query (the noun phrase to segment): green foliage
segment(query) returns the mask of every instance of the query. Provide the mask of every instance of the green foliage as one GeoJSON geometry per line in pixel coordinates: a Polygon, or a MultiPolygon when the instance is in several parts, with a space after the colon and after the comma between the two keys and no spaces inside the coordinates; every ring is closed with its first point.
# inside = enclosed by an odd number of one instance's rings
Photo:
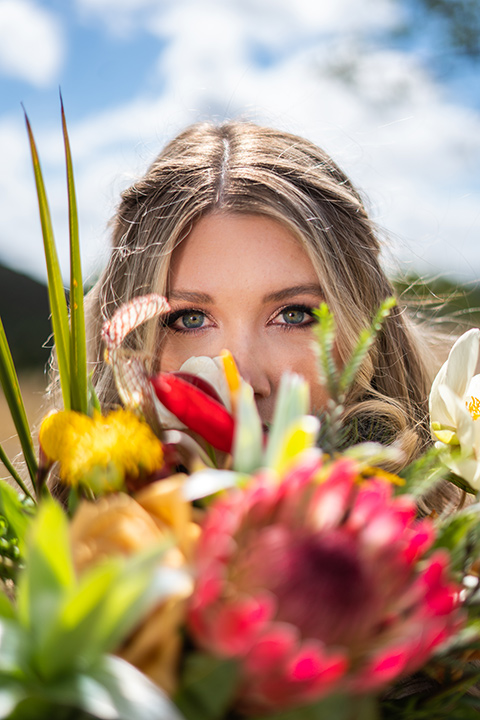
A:
{"type": "MultiPolygon", "coordinates": [[[[30,477],[34,483],[37,470],[37,464],[34,452],[32,439],[23,401],[15,368],[1,319],[0,320],[0,380],[21,445],[30,477]]],[[[20,479],[20,485],[25,493],[29,494],[28,490],[20,479]]],[[[2,451],[2,459],[6,454],[2,451]]],[[[18,475],[15,479],[19,481],[18,475]]]]}
{"type": "Polygon", "coordinates": [[[34,503],[27,497],[20,498],[12,487],[5,482],[0,480],[0,580],[16,580],[19,569],[24,565],[25,540],[29,525],[34,513],[34,503]]]}
{"type": "Polygon", "coordinates": [[[83,287],[81,268],[77,209],[72,160],[63,104],[61,102],[61,111],[66,163],[69,213],[70,249],[70,324],[68,315],[67,304],[54,237],[50,213],[38,153],[28,117],[26,116],[27,131],[29,137],[43,237],[48,279],[48,289],[55,345],[64,405],[66,410],[70,409],[86,413],[88,409],[86,360],[86,342],[84,316],[83,287]]]}
{"type": "Polygon", "coordinates": [[[39,158],[33,134],[28,118],[25,114],[27,130],[30,146],[37,193],[47,269],[49,302],[56,349],[56,354],[60,376],[63,401],[65,409],[71,409],[70,375],[69,340],[69,329],[67,305],[59,262],[55,244],[50,212],[39,158]]]}
{"type": "Polygon", "coordinates": [[[395,298],[389,297],[382,303],[374,317],[370,326],[361,331],[351,354],[341,371],[338,369],[335,357],[335,341],[336,329],[334,317],[326,304],[322,303],[319,309],[314,311],[318,322],[314,329],[318,342],[319,367],[322,381],[328,392],[331,400],[337,405],[343,404],[346,395],[355,379],[356,375],[381,329],[383,323],[396,303],[395,298]]]}
{"type": "Polygon", "coordinates": [[[237,402],[236,424],[234,441],[233,456],[233,466],[237,472],[251,473],[257,468],[261,466],[263,451],[263,433],[262,424],[258,412],[251,387],[242,383],[237,402]]]}
{"type": "MultiPolygon", "coordinates": [[[[69,211],[70,245],[70,296],[71,304],[69,321],[67,304],[54,237],[49,207],[41,168],[33,133],[27,116],[25,115],[37,192],[48,278],[48,293],[64,409],[87,413],[96,403],[95,394],[88,387],[86,357],[86,338],[84,317],[83,286],[81,268],[77,210],[71,154],[64,111],[62,102],[61,110],[66,162],[69,211]]],[[[12,357],[1,320],[0,321],[0,379],[19,438],[31,480],[35,490],[39,490],[36,486],[38,468],[28,422],[12,357]]],[[[30,492],[6,456],[0,447],[0,457],[15,481],[26,495],[30,492]]]]}
{"type": "Polygon", "coordinates": [[[350,356],[344,365],[343,369],[339,369],[335,356],[335,345],[336,327],[334,317],[326,304],[322,303],[314,312],[318,322],[314,329],[318,346],[318,362],[321,382],[329,394],[326,409],[321,417],[322,426],[319,444],[326,451],[331,453],[345,446],[348,441],[348,436],[352,434],[352,428],[343,428],[342,423],[343,407],[347,393],[350,389],[361,366],[381,330],[382,325],[396,303],[395,297],[388,297],[380,306],[369,327],[364,328],[360,333],[350,356]]]}
{"type": "MultiPolygon", "coordinates": [[[[268,715],[269,720],[324,720],[327,718],[334,720],[380,720],[379,708],[377,700],[370,696],[358,697],[345,693],[343,694],[331,695],[313,704],[302,707],[276,713],[268,715]]],[[[254,720],[261,720],[260,716],[254,720]]]]}
{"type": "Polygon", "coordinates": [[[451,570],[462,574],[469,571],[468,563],[473,558],[478,558],[480,554],[480,506],[476,504],[465,508],[455,513],[440,517],[436,523],[436,537],[434,549],[441,548],[449,550],[451,570]]]}
{"type": "Polygon", "coordinates": [[[443,277],[425,278],[412,274],[405,277],[394,280],[394,286],[398,295],[407,305],[410,311],[419,321],[423,321],[431,328],[437,327],[447,332],[451,331],[457,334],[474,326],[480,326],[480,284],[460,285],[443,277]]]}
{"type": "Polygon", "coordinates": [[[158,688],[128,664],[105,654],[115,649],[154,604],[180,588],[185,578],[157,568],[162,549],[158,548],[126,560],[111,559],[85,572],[78,581],[74,572],[70,550],[67,519],[58,505],[51,500],[45,499],[31,523],[25,549],[25,567],[21,572],[17,587],[17,601],[15,609],[3,595],[0,601],[0,717],[23,717],[34,699],[50,708],[76,708],[97,718],[125,718],[181,720],[178,712],[158,688]]]}
{"type": "Polygon", "coordinates": [[[193,653],[187,656],[181,677],[180,688],[175,698],[176,705],[187,720],[220,720],[231,703],[238,684],[238,672],[236,662],[217,658],[201,653],[193,653]]]}
{"type": "Polygon", "coordinates": [[[442,456],[445,452],[442,448],[431,447],[422,455],[416,460],[400,471],[399,475],[403,478],[404,484],[398,488],[397,494],[403,494],[407,493],[417,499],[424,495],[436,485],[440,481],[449,477],[451,473],[442,461],[442,456]]]}
{"type": "Polygon", "coordinates": [[[61,110],[66,162],[69,212],[70,258],[70,321],[71,325],[70,338],[70,384],[72,409],[84,413],[88,412],[87,374],[85,321],[84,316],[84,300],[79,238],[78,217],[72,160],[63,103],[61,100],[61,110]]]}
{"type": "Polygon", "coordinates": [[[270,467],[275,466],[277,458],[281,455],[286,436],[293,423],[308,412],[309,406],[309,392],[308,387],[303,378],[293,375],[284,375],[281,380],[274,411],[273,420],[270,429],[266,451],[265,466],[270,467]]]}

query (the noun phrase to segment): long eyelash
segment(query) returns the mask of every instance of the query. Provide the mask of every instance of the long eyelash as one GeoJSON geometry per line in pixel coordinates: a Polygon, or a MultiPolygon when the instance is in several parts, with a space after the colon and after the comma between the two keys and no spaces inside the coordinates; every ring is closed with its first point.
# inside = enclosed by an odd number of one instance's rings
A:
{"type": "Polygon", "coordinates": [[[195,313],[205,315],[205,312],[193,307],[189,308],[187,307],[170,313],[162,318],[162,325],[169,328],[173,332],[177,333],[193,335],[202,331],[205,328],[195,328],[185,329],[173,327],[174,323],[182,316],[195,313]]]}
{"type": "MultiPolygon", "coordinates": [[[[310,316],[313,321],[314,317],[313,312],[314,307],[309,305],[301,304],[287,304],[276,312],[274,317],[278,317],[287,310],[298,310],[303,312],[310,316]]],[[[305,329],[310,327],[312,323],[305,323],[300,325],[298,324],[281,323],[276,326],[287,332],[295,330],[305,329]]]]}

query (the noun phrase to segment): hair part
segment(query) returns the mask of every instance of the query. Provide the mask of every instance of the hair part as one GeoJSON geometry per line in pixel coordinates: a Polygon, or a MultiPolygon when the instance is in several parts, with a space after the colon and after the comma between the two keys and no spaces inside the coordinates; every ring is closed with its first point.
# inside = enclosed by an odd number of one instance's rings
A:
{"type": "MultiPolygon", "coordinates": [[[[338,327],[337,348],[340,361],[346,362],[361,330],[369,325],[380,304],[395,292],[380,265],[380,246],[377,234],[357,191],[345,175],[326,153],[308,141],[290,134],[248,123],[231,122],[218,126],[206,123],[190,126],[166,146],[141,179],[124,192],[112,225],[112,248],[110,260],[102,276],[87,298],[89,360],[94,370],[93,380],[102,403],[109,407],[119,401],[110,368],[104,361],[100,338],[101,325],[123,303],[138,295],[153,292],[168,294],[169,265],[173,250],[187,238],[191,229],[200,218],[212,213],[258,214],[283,223],[302,243],[316,270],[325,300],[333,313],[338,327]]],[[[429,439],[427,416],[427,397],[430,380],[422,354],[422,346],[404,308],[396,307],[386,321],[347,398],[345,419],[376,417],[391,430],[391,436],[404,450],[405,464],[418,455],[429,439]]],[[[141,327],[127,338],[130,349],[143,353],[152,372],[158,368],[158,325],[153,322],[141,327]]]]}

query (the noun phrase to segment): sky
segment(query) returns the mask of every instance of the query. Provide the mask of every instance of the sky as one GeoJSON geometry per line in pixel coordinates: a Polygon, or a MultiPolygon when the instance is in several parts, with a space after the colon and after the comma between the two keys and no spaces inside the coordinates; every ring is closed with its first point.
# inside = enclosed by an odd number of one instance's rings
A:
{"type": "Polygon", "coordinates": [[[75,168],[84,276],[92,281],[108,257],[109,225],[121,191],[144,172],[162,146],[186,125],[199,121],[250,120],[302,135],[324,147],[362,190],[371,214],[385,240],[384,260],[389,273],[416,272],[428,277],[445,275],[462,282],[480,281],[480,66],[447,44],[442,22],[423,13],[418,0],[119,0],[0,0],[0,262],[40,279],[45,279],[45,264],[23,107],[30,118],[42,163],[61,264],[68,276],[68,237],[66,188],[58,88],[63,96],[75,168]]]}

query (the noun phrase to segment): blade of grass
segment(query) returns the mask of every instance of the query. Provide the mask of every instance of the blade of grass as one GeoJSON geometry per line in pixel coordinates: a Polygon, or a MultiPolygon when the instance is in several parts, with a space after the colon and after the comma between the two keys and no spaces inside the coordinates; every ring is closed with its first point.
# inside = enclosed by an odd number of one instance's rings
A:
{"type": "Polygon", "coordinates": [[[21,393],[17,375],[10,350],[1,319],[0,320],[0,381],[20,442],[28,471],[34,484],[37,471],[37,465],[29,426],[21,393]]]}
{"type": "Polygon", "coordinates": [[[15,468],[12,464],[7,455],[3,447],[0,444],[0,459],[3,463],[5,467],[10,474],[13,479],[26,495],[34,501],[34,499],[31,494],[23,480],[18,473],[15,468]]]}
{"type": "Polygon", "coordinates": [[[63,401],[66,411],[71,408],[70,394],[69,327],[67,304],[54,239],[51,218],[37,150],[29,120],[25,112],[25,118],[30,144],[40,215],[48,278],[48,290],[56,352],[61,384],[63,401]]]}
{"type": "Polygon", "coordinates": [[[70,374],[71,408],[80,412],[87,413],[88,408],[87,399],[86,337],[85,332],[83,283],[82,277],[77,206],[70,146],[62,97],[60,96],[62,123],[64,140],[67,176],[69,215],[70,256],[70,321],[71,325],[70,340],[70,374]]]}

